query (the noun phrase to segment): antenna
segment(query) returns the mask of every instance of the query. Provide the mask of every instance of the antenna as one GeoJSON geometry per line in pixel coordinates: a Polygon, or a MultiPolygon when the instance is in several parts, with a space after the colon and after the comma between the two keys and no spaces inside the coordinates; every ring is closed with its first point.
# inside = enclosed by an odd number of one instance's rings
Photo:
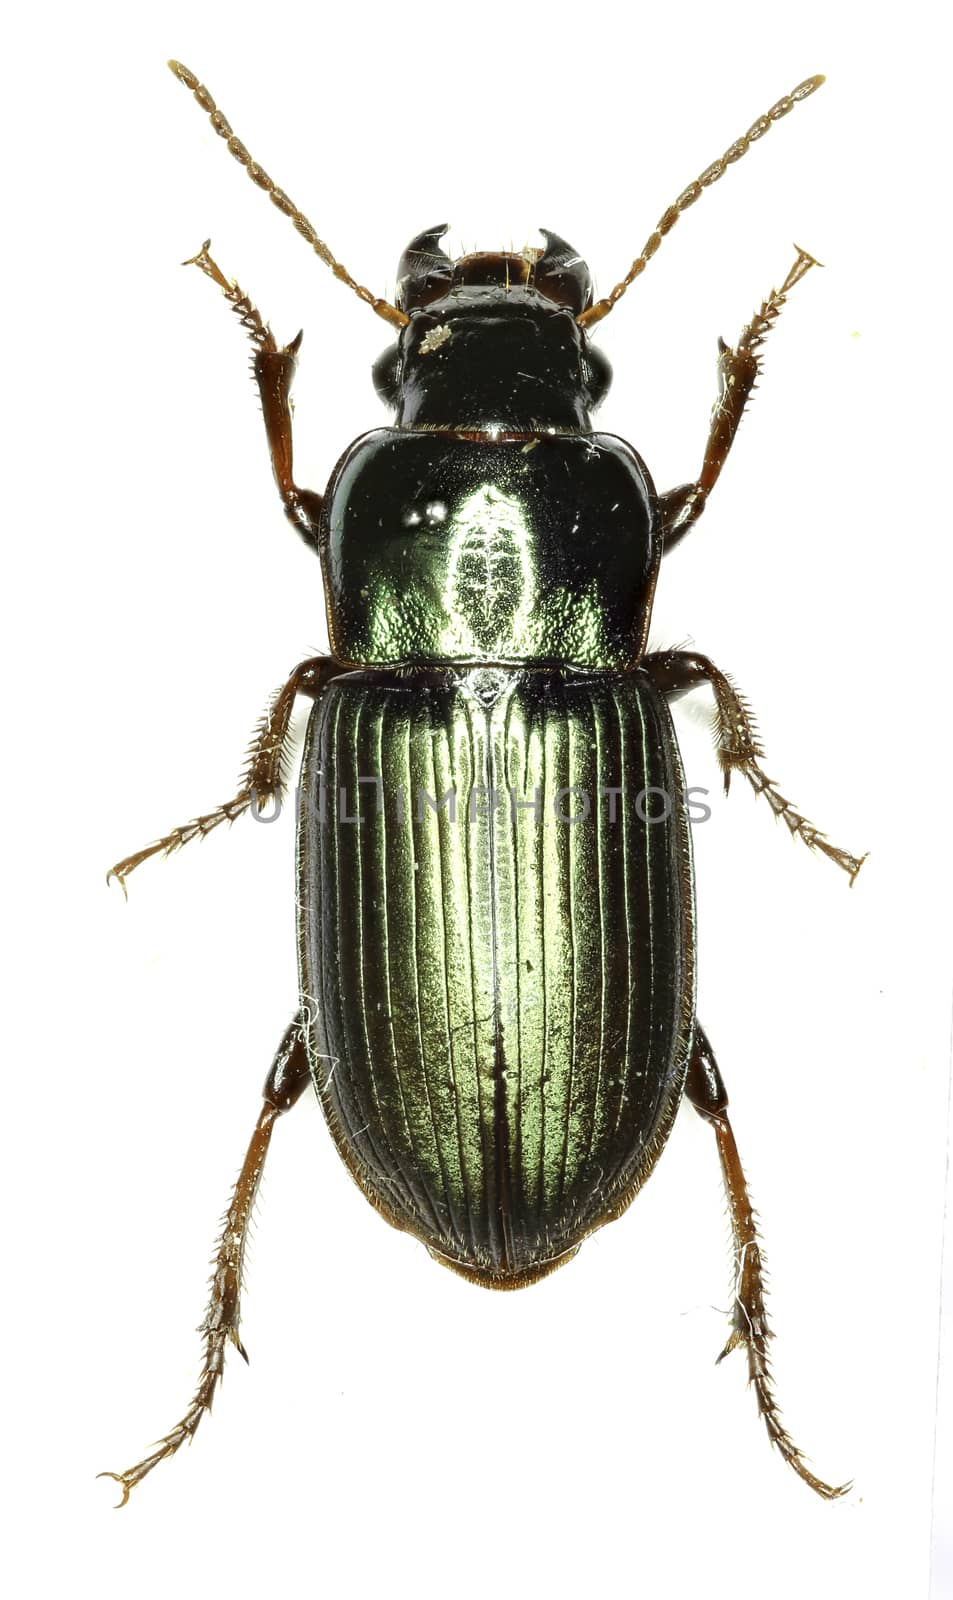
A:
{"type": "Polygon", "coordinates": [[[632,264],[625,278],[607,295],[576,317],[577,324],[585,329],[592,326],[607,316],[637,277],[642,273],[681,214],[696,202],[704,191],[722,177],[730,166],[746,155],[752,144],[769,131],[772,125],[790,113],[795,105],[806,99],[826,81],[823,75],[816,75],[799,84],[789,95],[783,97],[765,114],[758,118],[749,130],[732,144],[721,158],[711,163],[662,215],[640,254],[632,264]]]}
{"type": "Polygon", "coordinates": [[[382,318],[398,328],[404,326],[409,320],[408,316],[389,302],[374,296],[367,288],[357,283],[320,238],[311,223],[284,192],[277,187],[265,171],[254,161],[246,148],[234,134],[230,125],[207,89],[190,70],[178,61],[170,60],[167,65],[179,81],[191,91],[197,103],[208,115],[215,132],[226,141],[228,150],[246,170],[249,177],[258,187],[266,192],[277,209],[290,218],[296,229],[331,270],[335,276],[354,292],[382,318]]]}

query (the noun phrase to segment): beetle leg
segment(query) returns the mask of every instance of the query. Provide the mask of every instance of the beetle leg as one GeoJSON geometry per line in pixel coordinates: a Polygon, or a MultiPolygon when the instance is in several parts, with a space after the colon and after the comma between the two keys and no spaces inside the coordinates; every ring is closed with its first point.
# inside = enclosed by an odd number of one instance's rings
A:
{"type": "Polygon", "coordinates": [[[184,264],[197,266],[221,288],[255,347],[252,368],[259,390],[273,471],[287,517],[307,544],[316,550],[322,497],[313,491],[299,488],[293,479],[293,437],[290,392],[303,333],[299,332],[289,345],[279,349],[269,327],[263,323],[259,312],[237,284],[228,280],[208,253],[210,241],[206,241],[199,253],[184,264]]]}
{"type": "Polygon", "coordinates": [[[753,715],[745,700],[728,678],[705,656],[694,652],[670,651],[647,655],[641,664],[650,674],[658,689],[668,698],[676,698],[705,684],[711,687],[716,702],[715,735],[717,753],[727,795],[732,771],[740,771],[757,794],[764,795],[776,817],[783,820],[793,838],[800,839],[809,849],[819,851],[848,873],[851,887],[867,855],[858,857],[834,845],[787,800],[761,766],[759,759],[764,756],[753,715]]]}
{"type": "Polygon", "coordinates": [[[712,412],[709,435],[701,473],[696,482],[683,485],[660,496],[664,553],[668,553],[700,517],[724,465],[761,369],[761,346],[784,306],[788,293],[817,261],[797,245],[798,255],[780,290],[773,290],[750,323],[743,330],[736,347],[732,349],[720,339],[718,363],[719,393],[712,412]]]}
{"type": "Polygon", "coordinates": [[[718,1362],[740,1345],[747,1349],[750,1384],[754,1386],[760,1410],[772,1442],[796,1473],[822,1498],[840,1498],[852,1485],[829,1486],[808,1469],[803,1455],[783,1426],[774,1391],[768,1356],[768,1341],[773,1335],[766,1316],[763,1263],[755,1219],[737,1147],[727,1114],[728,1097],[711,1046],[700,1024],[696,1024],[696,1034],[684,1093],[698,1113],[714,1127],[729,1208],[734,1249],[735,1278],[731,1333],[718,1362]]]}
{"type": "Polygon", "coordinates": [[[195,838],[203,838],[224,822],[231,823],[254,806],[259,815],[268,803],[281,798],[285,785],[290,723],[296,697],[300,694],[314,698],[335,666],[329,657],[316,657],[301,663],[273,698],[255,730],[237,795],[212,811],[174,829],[167,835],[114,865],[107,874],[107,883],[115,877],[126,895],[126,877],[144,861],[157,854],[170,855],[195,838]]]}
{"type": "Polygon", "coordinates": [[[213,1265],[209,1303],[200,1329],[204,1340],[204,1356],[199,1384],[184,1417],[157,1443],[156,1448],[133,1467],[121,1473],[106,1472],[98,1475],[115,1479],[122,1487],[121,1506],[126,1504],[131,1490],[161,1461],[174,1455],[185,1441],[191,1441],[205,1412],[209,1411],[223,1370],[226,1347],[231,1342],[247,1362],[247,1355],[239,1338],[240,1306],[244,1255],[249,1225],[275,1121],[295,1104],[311,1080],[300,1013],[286,1031],[277,1052],[263,1091],[264,1103],[224,1219],[213,1265]]]}

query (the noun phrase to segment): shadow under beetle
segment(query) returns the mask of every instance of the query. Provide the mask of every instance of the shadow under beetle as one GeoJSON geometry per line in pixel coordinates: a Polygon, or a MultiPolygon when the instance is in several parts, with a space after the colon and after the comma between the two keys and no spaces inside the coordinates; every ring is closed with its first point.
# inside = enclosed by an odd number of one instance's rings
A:
{"type": "Polygon", "coordinates": [[[733,1230],[735,1284],[728,1351],[741,1345],[769,1436],[803,1481],[825,1498],[843,1494],[814,1475],[781,1422],[770,1379],[761,1253],[718,1065],[695,1011],[695,915],[688,796],[667,702],[705,684],[714,692],[716,749],[725,784],[740,772],[796,837],[855,877],[863,861],[832,845],[781,795],[766,774],[752,714],[727,677],[703,654],[645,651],[660,561],[697,522],[722,469],[759,371],[761,348],[791,289],[815,263],[804,250],[731,349],[719,343],[719,391],[698,479],[659,495],[640,456],[619,437],[593,432],[589,415],[606,394],[612,370],[589,336],[646,266],[682,212],[823,79],[809,78],[753,125],[665,211],[625,278],[595,303],[586,262],[557,235],[544,231],[545,249],[447,257],[440,226],[421,233],[402,255],[394,305],[356,284],[299,211],[249,155],[194,74],[170,62],[233,154],[337,276],[398,332],[373,369],[376,391],[396,412],[395,425],[362,435],[339,459],[324,497],[296,486],[293,474],[290,392],[301,335],[281,350],[251,302],[219,269],[205,245],[193,262],[222,289],[251,339],[272,465],[287,516],[322,561],[332,654],[299,664],[258,726],[237,796],[113,867],[120,884],[148,856],[170,852],[282,794],[295,697],[313,699],[298,793],[297,884],[300,1008],[281,1042],[264,1090],[263,1107],[224,1221],[204,1323],[204,1371],[186,1415],[140,1463],[116,1477],[124,1494],[196,1432],[238,1333],[245,1234],[275,1121],[313,1083],[341,1157],[368,1199],[391,1224],[420,1238],[435,1259],[476,1284],[505,1290],[527,1286],[569,1261],[587,1235],[625,1211],[661,1153],[683,1094],[715,1130],[733,1230]]]}

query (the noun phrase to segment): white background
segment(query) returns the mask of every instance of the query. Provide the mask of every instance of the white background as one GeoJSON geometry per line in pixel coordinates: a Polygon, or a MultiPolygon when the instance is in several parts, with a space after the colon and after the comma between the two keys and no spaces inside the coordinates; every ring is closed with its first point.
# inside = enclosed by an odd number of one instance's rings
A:
{"type": "MultiPolygon", "coordinates": [[[[938,164],[947,88],[930,8],[710,6],[446,7],[182,6],[158,8],[37,6],[7,44],[4,118],[6,510],[6,900],[10,986],[6,1140],[5,1560],[13,1593],[424,1596],[634,1594],[922,1596],[928,1594],[950,1011],[947,175],[938,164]],[[760,716],[772,776],[835,841],[872,854],[856,885],[790,842],[743,785],[697,830],[701,1014],[719,1055],[770,1258],[777,1384],[787,1423],[823,1475],[857,1483],[846,1502],[823,1505],[771,1453],[738,1355],[716,1370],[730,1288],[727,1228],[711,1131],[686,1111],[645,1194],[561,1273],[518,1296],[483,1295],[382,1224],[349,1181],[310,1100],[277,1129],[251,1257],[243,1329],[252,1367],[231,1360],[213,1420],[116,1515],[97,1469],[127,1467],[182,1413],[197,1371],[206,1261],[276,1042],[296,1007],[291,825],[242,825],[133,878],[128,907],[103,875],[115,858],[231,795],[247,736],[269,690],[325,639],[318,566],[281,517],[239,333],[212,285],[176,264],[206,238],[285,339],[305,325],[297,407],[298,479],[320,490],[344,445],[385,418],[368,377],[389,330],[340,287],[238,169],[163,63],[175,53],[207,82],[239,134],[362,282],[389,294],[406,239],[446,217],[452,246],[522,246],[542,223],[570,238],[610,289],[674,196],[781,94],[820,69],[829,79],[690,212],[597,336],[617,372],[600,424],[633,440],[663,489],[697,470],[714,392],[716,336],[732,337],[802,244],[827,264],[798,287],[770,344],[763,384],[705,520],[662,574],[653,642],[692,642],[737,678],[760,716]]],[[[701,695],[677,713],[690,782],[718,789],[701,695]]]]}

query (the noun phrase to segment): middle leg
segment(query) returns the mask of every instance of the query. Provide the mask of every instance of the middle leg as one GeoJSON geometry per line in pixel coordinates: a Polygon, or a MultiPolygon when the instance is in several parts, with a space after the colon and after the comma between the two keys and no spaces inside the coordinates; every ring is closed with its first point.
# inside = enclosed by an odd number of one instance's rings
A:
{"type": "Polygon", "coordinates": [[[260,813],[270,801],[281,798],[285,786],[290,724],[296,696],[301,695],[315,698],[324,682],[338,670],[330,657],[316,657],[299,664],[269,705],[255,732],[237,794],[211,812],[195,818],[114,865],[107,874],[107,883],[115,877],[126,896],[126,878],[143,862],[158,854],[172,854],[196,838],[203,838],[224,822],[231,823],[254,806],[260,813]]]}
{"type": "Polygon", "coordinates": [[[674,699],[706,684],[712,688],[716,705],[715,736],[718,760],[723,774],[725,794],[729,791],[731,772],[740,771],[756,793],[764,795],[776,818],[782,818],[792,837],[801,840],[809,849],[820,852],[846,872],[852,886],[867,855],[858,857],[834,845],[785,798],[759,763],[764,755],[750,708],[726,675],[706,656],[694,652],[668,651],[647,655],[642,663],[663,695],[674,699]]]}

